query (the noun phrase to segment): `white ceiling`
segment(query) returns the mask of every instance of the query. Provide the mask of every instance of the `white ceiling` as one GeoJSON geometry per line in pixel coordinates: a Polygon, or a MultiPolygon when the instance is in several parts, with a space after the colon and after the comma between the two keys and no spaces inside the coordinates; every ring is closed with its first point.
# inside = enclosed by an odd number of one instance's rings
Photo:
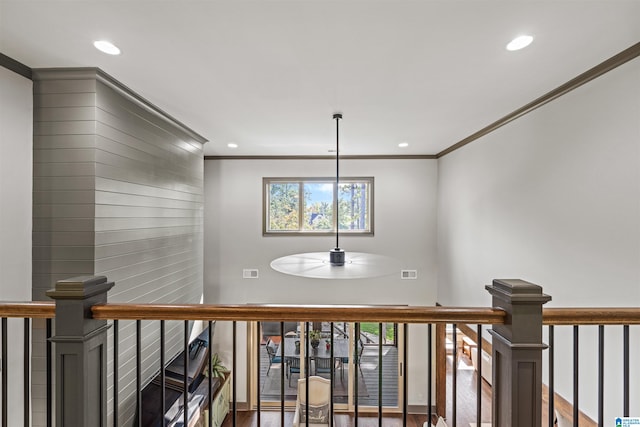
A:
{"type": "Polygon", "coordinates": [[[0,51],[30,67],[98,67],[211,141],[204,146],[207,155],[326,155],[335,145],[335,124],[331,116],[336,110],[345,114],[341,126],[341,153],[348,155],[370,155],[435,154],[619,52],[640,41],[640,1],[611,0],[497,1],[470,0],[410,1],[321,0],[259,1],[227,0],[146,0],[72,1],[0,0],[0,51]],[[532,45],[522,51],[508,52],[504,45],[521,32],[536,36],[532,45]],[[94,49],[93,40],[108,39],[123,49],[119,57],[108,56],[94,49]],[[398,149],[399,142],[409,142],[409,148],[398,149]],[[238,143],[239,149],[227,148],[229,142],[238,143]]]}

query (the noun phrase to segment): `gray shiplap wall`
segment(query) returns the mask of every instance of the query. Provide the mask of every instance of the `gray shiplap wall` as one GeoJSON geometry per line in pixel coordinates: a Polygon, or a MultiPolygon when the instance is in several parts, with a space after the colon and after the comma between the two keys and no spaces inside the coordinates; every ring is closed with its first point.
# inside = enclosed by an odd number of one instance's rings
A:
{"type": "MultiPolygon", "coordinates": [[[[34,70],[34,178],[33,291],[34,299],[45,299],[44,293],[57,280],[83,274],[105,275],[116,284],[108,296],[111,302],[199,303],[201,298],[203,282],[203,144],[205,140],[97,69],[34,70]]],[[[130,425],[135,414],[135,323],[123,321],[120,325],[119,425],[130,425]]],[[[142,322],[143,381],[159,370],[159,322],[142,322]]],[[[167,358],[181,351],[183,324],[175,322],[167,322],[167,358]]],[[[109,413],[112,413],[113,360],[109,357],[109,413]]],[[[40,377],[34,372],[34,399],[44,398],[40,377]]],[[[42,425],[44,407],[34,402],[34,425],[42,425]]],[[[34,342],[34,357],[43,370],[44,364],[34,342]]]]}

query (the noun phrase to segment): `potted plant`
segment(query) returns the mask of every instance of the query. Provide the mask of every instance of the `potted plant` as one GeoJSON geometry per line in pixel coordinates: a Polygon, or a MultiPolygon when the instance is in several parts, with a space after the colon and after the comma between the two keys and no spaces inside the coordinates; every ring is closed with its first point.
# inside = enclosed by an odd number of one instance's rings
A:
{"type": "MultiPolygon", "coordinates": [[[[230,371],[223,365],[218,353],[213,353],[211,357],[211,374],[212,378],[219,378],[223,380],[230,371]]],[[[208,374],[208,368],[205,368],[205,374],[208,374]]]]}
{"type": "Polygon", "coordinates": [[[309,337],[310,343],[312,348],[317,349],[319,345],[320,342],[321,332],[317,330],[310,330],[309,333],[309,337]]]}

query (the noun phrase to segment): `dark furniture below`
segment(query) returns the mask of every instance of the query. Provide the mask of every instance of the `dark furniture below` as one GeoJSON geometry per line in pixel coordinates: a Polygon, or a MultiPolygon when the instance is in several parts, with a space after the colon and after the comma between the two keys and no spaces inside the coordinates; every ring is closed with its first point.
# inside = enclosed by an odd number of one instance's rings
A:
{"type": "MultiPolygon", "coordinates": [[[[159,372],[142,391],[142,426],[149,427],[173,426],[178,427],[183,426],[184,414],[184,350],[165,367],[165,414],[162,413],[161,396],[161,376],[159,372]]],[[[208,361],[210,356],[209,333],[207,327],[189,346],[188,357],[188,375],[187,382],[188,394],[187,401],[189,409],[189,421],[200,418],[201,413],[207,409],[209,404],[209,392],[208,394],[209,380],[205,375],[208,368],[208,361]]],[[[221,379],[212,377],[210,393],[215,396],[221,386],[221,379]]]]}

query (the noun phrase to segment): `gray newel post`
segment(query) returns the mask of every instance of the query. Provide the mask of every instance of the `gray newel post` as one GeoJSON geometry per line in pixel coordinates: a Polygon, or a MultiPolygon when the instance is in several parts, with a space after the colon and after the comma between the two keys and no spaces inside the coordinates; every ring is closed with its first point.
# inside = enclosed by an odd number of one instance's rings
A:
{"type": "Polygon", "coordinates": [[[493,353],[492,389],[493,397],[492,401],[493,427],[537,427],[541,426],[542,390],[542,350],[547,347],[542,342],[542,305],[552,299],[549,295],[543,294],[540,286],[516,279],[512,280],[494,280],[491,286],[485,287],[492,296],[492,307],[501,309],[507,312],[505,324],[495,324],[490,332],[493,337],[492,343],[493,353]]]}
{"type": "Polygon", "coordinates": [[[115,285],[103,276],[82,276],[58,281],[54,289],[47,291],[47,295],[56,301],[55,335],[50,339],[55,343],[56,377],[56,425],[67,427],[99,427],[106,426],[106,397],[107,332],[108,326],[105,320],[92,319],[91,308],[94,304],[107,303],[107,292],[115,285]]]}

